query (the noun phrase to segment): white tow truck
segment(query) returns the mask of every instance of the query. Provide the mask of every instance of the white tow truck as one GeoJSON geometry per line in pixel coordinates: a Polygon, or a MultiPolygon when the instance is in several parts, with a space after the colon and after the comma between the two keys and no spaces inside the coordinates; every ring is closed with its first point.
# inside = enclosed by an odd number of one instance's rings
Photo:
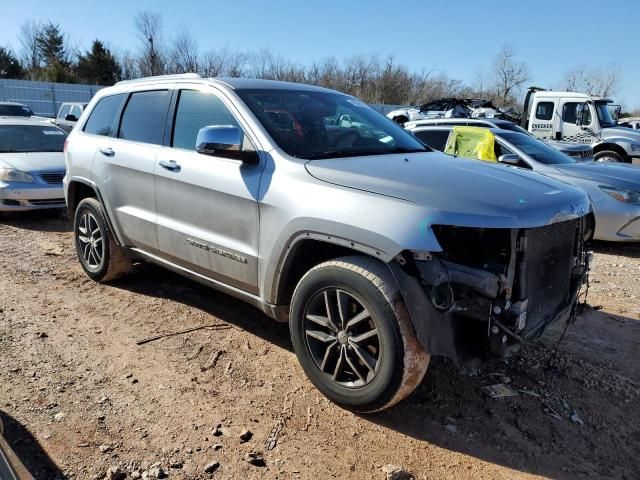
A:
{"type": "Polygon", "coordinates": [[[594,152],[594,159],[598,161],[621,162],[632,163],[633,159],[640,159],[640,131],[618,125],[611,112],[619,111],[619,106],[614,104],[612,99],[575,92],[549,91],[535,87],[530,87],[525,98],[521,126],[540,139],[553,140],[591,145],[594,152]]]}

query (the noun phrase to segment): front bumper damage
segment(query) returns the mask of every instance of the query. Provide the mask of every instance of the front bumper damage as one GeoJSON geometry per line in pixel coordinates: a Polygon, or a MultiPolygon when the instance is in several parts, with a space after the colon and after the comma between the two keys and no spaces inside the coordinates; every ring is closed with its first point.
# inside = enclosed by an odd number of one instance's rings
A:
{"type": "MultiPolygon", "coordinates": [[[[534,229],[512,229],[486,235],[483,229],[473,229],[473,243],[468,246],[468,251],[458,254],[448,252],[446,243],[440,253],[404,252],[389,264],[405,301],[419,340],[428,354],[448,356],[459,366],[477,367],[491,356],[507,357],[517,350],[522,342],[540,337],[550,323],[568,321],[574,316],[581,287],[587,281],[589,258],[584,241],[591,235],[591,220],[585,218],[534,229]],[[494,245],[484,245],[481,240],[486,236],[494,245]]],[[[471,229],[461,228],[455,234],[462,240],[471,229]]],[[[454,245],[451,250],[462,250],[454,245]]]]}

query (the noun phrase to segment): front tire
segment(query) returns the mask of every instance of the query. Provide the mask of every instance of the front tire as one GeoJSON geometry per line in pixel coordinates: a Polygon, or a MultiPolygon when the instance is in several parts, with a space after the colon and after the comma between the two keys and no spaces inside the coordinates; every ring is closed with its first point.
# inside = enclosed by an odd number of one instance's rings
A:
{"type": "Polygon", "coordinates": [[[108,226],[103,207],[96,198],[85,198],[78,204],[74,217],[74,234],[77,254],[82,267],[89,277],[98,282],[108,282],[120,278],[128,273],[131,269],[131,263],[125,251],[115,240],[108,226]]]}
{"type": "Polygon", "coordinates": [[[622,163],[626,161],[621,155],[614,151],[610,150],[604,150],[599,152],[594,155],[594,160],[598,162],[611,162],[613,163],[618,162],[622,163]]]}
{"type": "Polygon", "coordinates": [[[294,291],[290,314],[290,329],[294,350],[308,378],[329,399],[347,409],[365,413],[377,411],[391,407],[412,393],[424,376],[430,359],[418,341],[396,282],[387,266],[377,260],[355,256],[342,258],[320,264],[305,274],[294,291]]]}

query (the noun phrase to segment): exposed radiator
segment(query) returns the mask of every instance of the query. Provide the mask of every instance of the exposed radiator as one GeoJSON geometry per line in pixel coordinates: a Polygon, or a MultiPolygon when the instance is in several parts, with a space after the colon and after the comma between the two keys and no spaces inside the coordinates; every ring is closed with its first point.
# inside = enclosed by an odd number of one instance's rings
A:
{"type": "Polygon", "coordinates": [[[529,229],[525,231],[524,237],[526,244],[524,251],[524,271],[521,276],[525,281],[521,295],[528,299],[526,326],[522,333],[525,338],[534,337],[539,334],[542,328],[549,323],[561,305],[567,301],[570,293],[571,273],[575,263],[575,252],[579,220],[572,220],[538,228],[529,229]]]}

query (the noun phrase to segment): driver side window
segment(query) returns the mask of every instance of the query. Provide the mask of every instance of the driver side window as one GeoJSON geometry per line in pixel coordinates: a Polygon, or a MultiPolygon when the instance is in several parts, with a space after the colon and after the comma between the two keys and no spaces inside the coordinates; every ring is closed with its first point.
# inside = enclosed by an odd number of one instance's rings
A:
{"type": "MultiPolygon", "coordinates": [[[[195,90],[180,90],[175,116],[171,146],[175,148],[194,150],[197,136],[200,129],[204,127],[217,125],[234,126],[243,129],[230,111],[216,95],[195,90]]],[[[248,137],[244,134],[244,141],[243,150],[255,150],[248,137]]]]}

